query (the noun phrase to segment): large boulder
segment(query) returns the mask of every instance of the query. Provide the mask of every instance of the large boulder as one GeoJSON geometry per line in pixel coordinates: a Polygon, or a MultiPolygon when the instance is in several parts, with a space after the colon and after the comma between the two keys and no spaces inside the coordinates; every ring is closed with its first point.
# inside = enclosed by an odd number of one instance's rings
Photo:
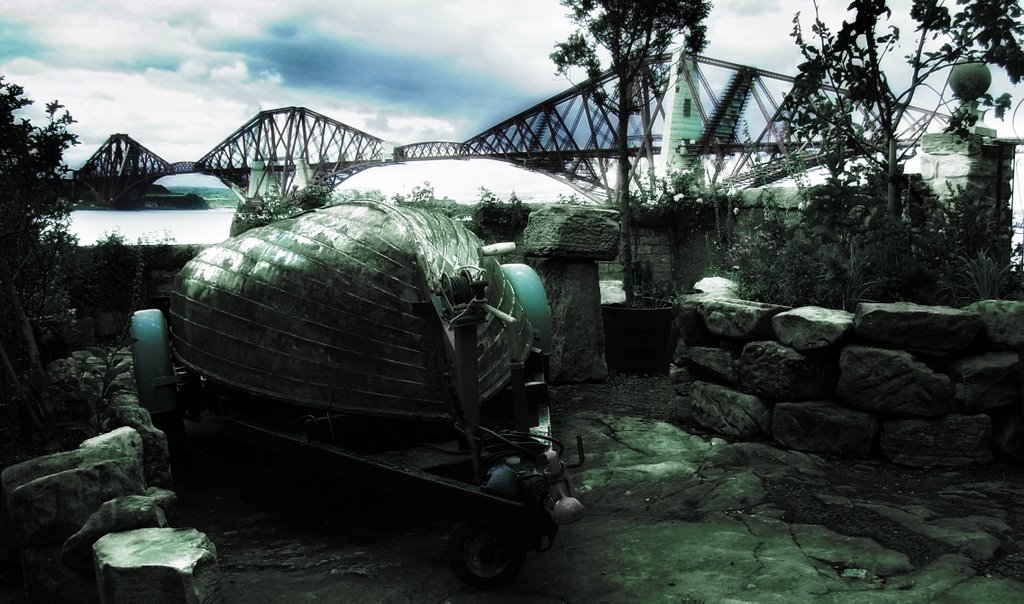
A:
{"type": "Polygon", "coordinates": [[[840,375],[837,388],[839,398],[845,406],[873,412],[901,415],[929,417],[951,413],[954,409],[951,381],[947,375],[935,372],[917,360],[908,352],[857,345],[848,345],[842,351],[840,358],[840,375]]]}
{"type": "Polygon", "coordinates": [[[78,449],[37,457],[5,468],[0,476],[8,510],[13,509],[13,494],[17,488],[39,478],[65,471],[102,462],[118,460],[124,463],[132,476],[142,480],[141,441],[137,433],[128,427],[84,442],[78,449]]]}
{"type": "Polygon", "coordinates": [[[162,510],[168,523],[173,523],[177,514],[178,500],[175,492],[164,488],[151,486],[146,489],[145,495],[152,500],[152,502],[162,510]]]}
{"type": "Polygon", "coordinates": [[[119,496],[145,493],[145,487],[138,470],[121,460],[110,460],[59,472],[38,478],[16,488],[13,492],[11,512],[17,541],[24,547],[52,544],[60,544],[83,527],[94,511],[104,502],[119,496]]]}
{"type": "Polygon", "coordinates": [[[531,212],[523,236],[523,253],[528,256],[583,260],[615,260],[619,250],[619,227],[617,211],[590,207],[561,204],[553,204],[531,212]]]}
{"type": "Polygon", "coordinates": [[[979,313],[940,306],[925,306],[907,302],[889,303],[861,303],[857,307],[854,319],[854,331],[858,336],[887,345],[910,348],[941,351],[960,350],[970,345],[981,330],[982,322],[979,313]]]}
{"type": "Polygon", "coordinates": [[[762,397],[775,400],[783,399],[791,401],[810,400],[830,397],[834,394],[837,374],[836,368],[812,356],[805,355],[798,351],[774,341],[758,341],[746,344],[737,362],[741,386],[744,391],[762,397]]]}
{"type": "Polygon", "coordinates": [[[772,318],[772,326],[776,339],[783,344],[799,351],[808,351],[837,345],[853,328],[854,315],[844,310],[830,309],[814,306],[805,306],[779,313],[772,318]]]}
{"type": "Polygon", "coordinates": [[[918,467],[931,466],[961,466],[988,463],[993,459],[992,424],[988,415],[947,415],[937,419],[893,419],[882,422],[880,445],[882,453],[886,458],[900,464],[918,467]]]}
{"type": "Polygon", "coordinates": [[[727,349],[711,347],[688,346],[682,338],[679,338],[673,357],[673,364],[692,368],[714,380],[731,384],[738,383],[738,374],[732,353],[727,349]]]}
{"type": "Polygon", "coordinates": [[[693,284],[692,291],[709,295],[709,297],[738,299],[739,285],[734,281],[730,279],[722,277],[704,277],[693,284]]]}
{"type": "Polygon", "coordinates": [[[602,381],[607,378],[608,370],[604,355],[604,345],[605,337],[601,313],[600,294],[598,283],[598,268],[595,262],[548,259],[539,263],[535,269],[545,288],[552,314],[552,351],[550,357],[549,380],[554,383],[577,383],[591,381],[602,381]]]}
{"type": "Polygon", "coordinates": [[[690,399],[693,420],[700,426],[724,435],[740,438],[748,438],[770,433],[771,423],[771,410],[761,399],[753,395],[743,393],[725,386],[704,382],[694,382],[691,388],[690,399]]]}
{"type": "Polygon", "coordinates": [[[1024,301],[996,300],[983,300],[972,304],[966,307],[967,311],[975,313],[979,316],[983,326],[982,331],[987,340],[993,343],[1011,348],[1015,348],[1024,345],[1024,301]]]}
{"type": "Polygon", "coordinates": [[[223,597],[215,545],[202,533],[192,528],[145,528],[125,532],[109,533],[93,545],[97,582],[102,602],[112,604],[143,602],[158,604],[169,604],[183,602],[202,604],[221,602],[223,597]]]}
{"type": "Polygon", "coordinates": [[[773,335],[772,328],[772,320],[774,316],[789,309],[789,307],[751,301],[721,298],[706,299],[698,305],[698,311],[709,331],[717,336],[745,341],[771,339],[773,335]]]}
{"type": "Polygon", "coordinates": [[[708,330],[699,311],[700,304],[706,301],[719,298],[732,299],[738,299],[738,286],[734,281],[719,277],[705,277],[695,283],[690,292],[678,296],[673,302],[673,308],[676,316],[675,324],[686,343],[693,346],[716,346],[720,338],[708,330]]]}
{"type": "Polygon", "coordinates": [[[88,519],[82,528],[64,542],[61,552],[61,559],[67,566],[82,571],[93,571],[93,559],[92,546],[100,538],[109,533],[134,529],[154,527],[161,528],[166,526],[166,518],[163,512],[150,497],[141,495],[126,495],[104,502],[88,519]]]}
{"type": "Polygon", "coordinates": [[[1019,356],[1016,352],[1006,351],[995,351],[959,359],[950,365],[949,372],[953,382],[953,393],[962,413],[969,415],[1003,407],[1021,405],[1019,356]]]}
{"type": "Polygon", "coordinates": [[[772,413],[772,437],[784,447],[803,451],[836,455],[846,457],[865,458],[870,456],[879,425],[877,418],[870,414],[847,409],[825,401],[811,402],[789,402],[776,404],[772,413]]]}
{"type": "Polygon", "coordinates": [[[154,425],[149,411],[140,405],[137,395],[132,393],[122,393],[112,397],[103,426],[105,430],[113,430],[119,427],[129,427],[138,432],[142,440],[142,461],[147,485],[170,489],[173,485],[168,440],[166,434],[154,425]]]}

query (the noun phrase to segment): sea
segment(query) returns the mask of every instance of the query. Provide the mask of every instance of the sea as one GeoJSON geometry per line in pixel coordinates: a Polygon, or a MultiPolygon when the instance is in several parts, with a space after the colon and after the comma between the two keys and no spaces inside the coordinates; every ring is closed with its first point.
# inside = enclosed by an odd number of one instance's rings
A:
{"type": "Polygon", "coordinates": [[[210,244],[220,242],[228,238],[232,219],[235,212],[233,208],[214,208],[205,210],[156,209],[152,210],[76,210],[71,213],[69,231],[78,237],[80,245],[91,245],[115,233],[119,234],[128,243],[156,244],[161,243],[194,244],[210,244]]]}

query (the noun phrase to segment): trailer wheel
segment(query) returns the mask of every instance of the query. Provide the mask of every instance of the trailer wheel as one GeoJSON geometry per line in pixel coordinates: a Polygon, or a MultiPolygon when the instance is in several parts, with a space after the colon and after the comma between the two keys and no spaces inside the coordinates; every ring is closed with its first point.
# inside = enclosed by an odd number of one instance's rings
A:
{"type": "Polygon", "coordinates": [[[513,536],[507,533],[469,521],[463,520],[454,525],[449,535],[447,546],[449,565],[456,576],[469,586],[479,589],[491,589],[511,583],[519,573],[524,563],[526,553],[513,536]]]}

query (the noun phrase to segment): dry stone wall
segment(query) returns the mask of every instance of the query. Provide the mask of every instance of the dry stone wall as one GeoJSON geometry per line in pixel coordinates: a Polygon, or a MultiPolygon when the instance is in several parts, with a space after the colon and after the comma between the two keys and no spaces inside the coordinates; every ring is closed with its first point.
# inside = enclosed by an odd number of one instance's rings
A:
{"type": "MultiPolygon", "coordinates": [[[[93,418],[104,432],[81,443],[77,449],[42,456],[3,468],[0,476],[3,504],[13,529],[29,601],[53,603],[178,602],[218,602],[222,600],[214,546],[196,530],[167,528],[175,519],[176,503],[166,434],[154,427],[149,412],[140,406],[131,371],[119,374],[102,417],[93,418]]],[[[70,406],[85,406],[82,375],[104,364],[89,351],[79,351],[50,365],[51,382],[70,406]]]]}
{"type": "Polygon", "coordinates": [[[737,299],[728,287],[700,281],[697,293],[681,296],[676,302],[676,324],[681,330],[669,376],[677,395],[677,420],[739,439],[770,439],[785,448],[855,458],[879,457],[908,466],[960,466],[1006,459],[1024,464],[1024,422],[1022,418],[1020,348],[1024,343],[1024,302],[984,301],[963,309],[902,303],[859,305],[855,313],[815,307],[789,308],[737,299]]]}

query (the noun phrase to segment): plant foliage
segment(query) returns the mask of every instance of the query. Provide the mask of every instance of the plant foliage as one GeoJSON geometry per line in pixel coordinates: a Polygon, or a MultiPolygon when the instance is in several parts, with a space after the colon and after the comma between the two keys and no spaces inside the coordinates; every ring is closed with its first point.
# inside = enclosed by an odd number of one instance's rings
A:
{"type": "Polygon", "coordinates": [[[664,54],[679,35],[683,33],[687,50],[697,53],[706,46],[706,27],[703,23],[710,13],[711,3],[706,0],[647,0],[640,2],[629,0],[562,0],[561,4],[569,10],[568,18],[580,28],[564,42],[558,44],[551,56],[558,74],[567,75],[572,67],[582,67],[589,77],[596,77],[603,70],[597,48],[604,49],[610,56],[610,68],[617,78],[617,109],[616,140],[617,148],[616,205],[620,210],[623,237],[622,258],[624,269],[623,285],[627,304],[634,304],[631,232],[628,186],[630,169],[630,156],[628,140],[629,118],[637,109],[634,91],[650,57],[664,54]]]}

